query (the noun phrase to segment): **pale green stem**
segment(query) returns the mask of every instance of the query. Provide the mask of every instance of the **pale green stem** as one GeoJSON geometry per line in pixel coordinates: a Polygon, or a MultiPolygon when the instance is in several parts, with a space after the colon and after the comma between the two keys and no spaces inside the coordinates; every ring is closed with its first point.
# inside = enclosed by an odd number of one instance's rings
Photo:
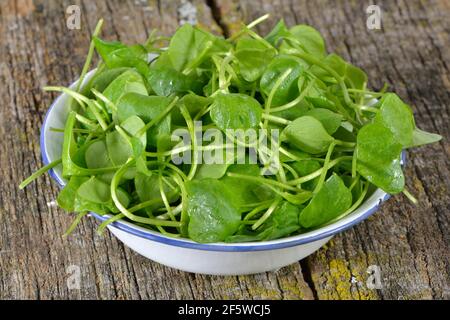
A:
{"type": "Polygon", "coordinates": [[[258,219],[256,223],[252,225],[252,230],[255,230],[265,222],[275,210],[280,202],[282,200],[278,198],[278,199],[275,200],[265,213],[258,219]]]}
{"type": "Polygon", "coordinates": [[[79,114],[76,114],[76,119],[81,123],[82,123],[90,128],[94,130],[98,127],[96,123],[85,117],[79,114]]]}
{"type": "Polygon", "coordinates": [[[359,181],[360,180],[360,176],[359,175],[355,177],[352,183],[349,188],[350,191],[354,188],[359,181]]]}
{"type": "Polygon", "coordinates": [[[290,166],[286,163],[282,163],[282,166],[286,168],[292,175],[294,178],[295,179],[299,178],[299,176],[297,172],[290,166]]]}
{"type": "Polygon", "coordinates": [[[226,40],[228,41],[232,41],[239,37],[243,34],[249,29],[253,28],[254,27],[258,24],[264,21],[270,17],[270,14],[266,14],[249,23],[246,27],[247,28],[243,28],[235,34],[226,40]]]}
{"type": "Polygon", "coordinates": [[[101,93],[95,89],[91,89],[91,91],[94,95],[102,101],[108,106],[110,107],[110,108],[114,113],[117,112],[117,108],[113,102],[112,102],[105,96],[101,93]]]}
{"type": "Polygon", "coordinates": [[[332,142],[329,147],[326,155],[325,160],[323,167],[323,169],[320,175],[319,179],[315,188],[313,192],[315,194],[319,192],[324,182],[329,168],[328,167],[333,150],[335,146],[335,144],[336,143],[332,142]]]}
{"type": "Polygon", "coordinates": [[[361,194],[355,203],[347,210],[345,212],[326,224],[327,225],[331,224],[343,218],[357,209],[365,198],[369,188],[369,183],[366,183],[363,190],[361,194]]]}
{"type": "Polygon", "coordinates": [[[161,198],[163,201],[163,202],[168,214],[170,217],[172,221],[176,221],[176,219],[172,212],[170,205],[165,192],[163,183],[161,171],[159,173],[159,180],[158,178],[160,192],[161,198]]]}
{"type": "Polygon", "coordinates": [[[102,222],[97,229],[97,233],[98,235],[102,235],[105,229],[108,225],[125,217],[126,216],[121,213],[113,216],[102,222]]]}
{"type": "MultiPolygon", "coordinates": [[[[290,185],[294,185],[301,184],[314,179],[319,176],[320,176],[324,168],[321,168],[305,176],[301,177],[300,178],[288,181],[289,186],[290,185]]],[[[329,169],[341,162],[347,160],[352,160],[352,156],[344,156],[337,158],[329,162],[328,166],[328,170],[329,169]]]]}
{"type": "Polygon", "coordinates": [[[405,196],[414,204],[417,204],[418,202],[418,201],[405,187],[402,191],[405,196]]]}
{"type": "MultiPolygon", "coordinates": [[[[89,48],[87,57],[84,65],[79,79],[76,87],[76,91],[79,92],[80,90],[85,77],[89,69],[93,56],[95,48],[95,46],[94,41],[91,40],[90,46],[89,48]]],[[[103,19],[100,19],[97,24],[95,28],[94,32],[92,36],[93,38],[98,36],[100,34],[101,28],[103,24],[103,19]]]]}
{"type": "Polygon", "coordinates": [[[308,93],[309,91],[315,83],[315,79],[308,84],[308,85],[301,93],[297,98],[284,105],[274,108],[270,109],[272,113],[277,112],[284,111],[296,106],[303,100],[308,93]]]}
{"type": "MultiPolygon", "coordinates": [[[[287,184],[281,183],[281,182],[269,179],[246,175],[234,173],[227,173],[228,176],[236,178],[239,178],[256,182],[260,182],[260,183],[274,186],[292,191],[298,191],[298,189],[287,184]]],[[[287,182],[290,183],[291,181],[287,182]]]]}
{"type": "Polygon", "coordinates": [[[107,130],[108,126],[101,115],[98,111],[96,106],[90,101],[87,104],[89,108],[99,124],[101,128],[105,131],[107,130]]]}
{"type": "Polygon", "coordinates": [[[63,159],[60,159],[53,161],[41,168],[35,172],[30,176],[21,182],[19,186],[20,189],[24,189],[27,185],[51,169],[55,167],[60,164],[61,164],[62,160],[63,159]]]}
{"type": "Polygon", "coordinates": [[[352,173],[352,178],[355,178],[357,173],[357,148],[355,148],[353,153],[352,160],[352,170],[351,175],[352,173]]]}
{"type": "Polygon", "coordinates": [[[292,70],[293,69],[289,68],[279,77],[273,86],[270,92],[267,101],[266,99],[264,114],[265,115],[264,128],[267,128],[269,120],[267,117],[269,115],[272,103],[272,101],[278,89],[282,83],[289,75],[292,71],[292,70]]]}
{"type": "Polygon", "coordinates": [[[175,227],[180,227],[181,223],[177,221],[167,221],[159,219],[152,218],[148,218],[135,215],[126,208],[123,205],[120,201],[117,195],[117,189],[121,178],[126,171],[135,161],[130,158],[120,169],[116,171],[112,180],[110,188],[112,200],[121,213],[125,215],[129,219],[133,221],[145,224],[164,226],[175,227]]]}
{"type": "Polygon", "coordinates": [[[219,73],[219,90],[222,91],[227,91],[228,89],[226,88],[228,84],[228,83],[225,76],[226,68],[226,67],[233,58],[233,56],[230,51],[223,60],[220,66],[219,73]]]}
{"type": "Polygon", "coordinates": [[[192,151],[192,162],[187,178],[188,180],[192,180],[194,177],[197,169],[198,163],[197,139],[195,129],[195,127],[191,117],[187,109],[183,104],[180,108],[181,113],[185,120],[187,124],[189,132],[191,137],[192,151]]]}
{"type": "Polygon", "coordinates": [[[69,227],[63,235],[63,238],[65,238],[69,236],[75,229],[76,227],[80,222],[82,218],[88,214],[88,212],[80,212],[75,218],[69,227]]]}
{"type": "Polygon", "coordinates": [[[264,21],[270,17],[270,14],[266,14],[262,16],[249,23],[247,26],[248,29],[250,29],[254,27],[264,21]]]}
{"type": "Polygon", "coordinates": [[[148,123],[141,129],[137,132],[136,136],[140,136],[147,132],[150,128],[157,124],[165,117],[169,114],[176,105],[178,100],[179,100],[179,97],[175,97],[171,102],[166,108],[166,109],[148,123]]]}
{"type": "Polygon", "coordinates": [[[280,153],[282,153],[291,159],[297,161],[313,160],[317,161],[322,162],[325,160],[321,158],[312,158],[314,157],[306,158],[302,158],[297,156],[286,150],[282,147],[279,148],[280,153]]]}
{"type": "Polygon", "coordinates": [[[352,148],[356,146],[356,143],[352,142],[348,142],[335,139],[334,142],[337,145],[345,147],[352,148]]]}
{"type": "MultiPolygon", "coordinates": [[[[292,121],[284,119],[284,118],[279,117],[271,115],[264,113],[261,115],[263,116],[261,117],[265,119],[265,123],[266,123],[269,121],[276,123],[283,124],[283,125],[287,125],[291,123],[292,121]]],[[[266,128],[268,126],[265,124],[266,128]]]]}
{"type": "Polygon", "coordinates": [[[378,113],[379,111],[380,110],[374,107],[372,107],[361,105],[363,106],[359,106],[359,109],[362,111],[366,111],[374,113],[378,113]]]}
{"type": "Polygon", "coordinates": [[[252,210],[245,216],[243,220],[246,221],[248,220],[260,212],[266,209],[270,206],[272,202],[268,203],[267,202],[260,205],[259,205],[252,210]]]}

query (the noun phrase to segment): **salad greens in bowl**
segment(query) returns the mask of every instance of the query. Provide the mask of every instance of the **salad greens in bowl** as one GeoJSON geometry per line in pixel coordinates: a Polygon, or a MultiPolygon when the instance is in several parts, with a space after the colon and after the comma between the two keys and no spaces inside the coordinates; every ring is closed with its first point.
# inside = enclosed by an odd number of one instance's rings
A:
{"type": "Polygon", "coordinates": [[[367,217],[388,194],[404,193],[412,202],[417,200],[406,190],[402,164],[402,150],[441,140],[440,136],[417,129],[410,107],[385,87],[380,91],[369,91],[367,75],[360,69],[332,53],[328,55],[322,35],[307,24],[287,28],[282,20],[264,37],[254,32],[253,27],[266,19],[266,15],[245,26],[227,40],[185,23],[172,37],[157,37],[154,31],[144,45],[129,45],[99,39],[102,20],[97,25],[80,79],[70,87],[52,86],[44,90],[63,92],[50,109],[43,127],[41,144],[45,166],[20,184],[21,189],[49,169],[63,187],[57,198],[58,205],[67,211],[79,214],[66,234],[71,232],[82,217],[89,213],[100,219],[99,234],[107,227],[132,248],[150,258],[184,270],[220,274],[252,273],[276,268],[299,259],[319,248],[333,235],[367,217]],[[96,69],[88,73],[95,51],[101,58],[96,69]],[[176,262],[176,255],[186,260],[186,266],[176,262]],[[243,267],[232,267],[246,260],[243,267]],[[231,254],[226,259],[221,253],[231,254]]]}

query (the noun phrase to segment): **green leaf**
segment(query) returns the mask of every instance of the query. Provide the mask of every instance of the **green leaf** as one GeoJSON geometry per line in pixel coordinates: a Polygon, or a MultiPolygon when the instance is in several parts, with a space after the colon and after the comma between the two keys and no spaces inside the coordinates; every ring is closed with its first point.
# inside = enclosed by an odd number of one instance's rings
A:
{"type": "MultiPolygon", "coordinates": [[[[219,179],[223,177],[227,171],[228,167],[235,162],[236,155],[234,150],[220,149],[222,150],[217,149],[211,156],[212,157],[209,162],[216,162],[214,163],[204,163],[200,164],[197,170],[195,177],[197,179],[203,179],[208,178],[219,179]],[[218,158],[215,156],[220,156],[218,158]]],[[[204,159],[206,159],[206,154],[204,154],[204,159]]],[[[214,145],[215,143],[211,144],[214,145]]]]}
{"type": "Polygon", "coordinates": [[[321,108],[316,108],[307,112],[305,115],[314,117],[316,119],[320,121],[325,129],[330,135],[334,134],[341,124],[343,117],[342,115],[335,113],[327,109],[321,108]]]}
{"type": "Polygon", "coordinates": [[[119,49],[112,52],[104,59],[106,65],[110,68],[121,68],[125,67],[134,68],[145,78],[149,75],[149,67],[147,61],[147,53],[143,47],[139,46],[135,46],[133,47],[128,47],[119,49]]]}
{"type": "Polygon", "coordinates": [[[141,118],[144,122],[149,122],[165,110],[170,103],[172,99],[167,97],[153,96],[149,96],[136,93],[130,93],[124,94],[117,104],[117,121],[122,122],[132,116],[137,116],[141,118]]]}
{"type": "Polygon", "coordinates": [[[261,241],[269,241],[287,236],[300,229],[299,220],[299,215],[301,206],[295,206],[286,201],[284,201],[278,206],[262,226],[257,231],[253,231],[246,228],[241,229],[239,233],[231,236],[226,239],[226,242],[238,242],[261,241]]]}
{"type": "MultiPolygon", "coordinates": [[[[327,66],[331,68],[341,76],[349,87],[357,89],[364,89],[364,84],[367,83],[367,77],[366,73],[359,68],[349,63],[344,60],[339,56],[335,54],[329,54],[323,61],[327,66]]],[[[315,65],[311,67],[310,71],[320,79],[325,82],[333,84],[337,83],[336,79],[326,71],[320,67],[315,65]]]]}
{"type": "Polygon", "coordinates": [[[302,116],[291,123],[282,131],[282,138],[286,139],[290,144],[308,153],[315,154],[326,152],[329,146],[334,140],[327,132],[320,121],[310,116],[302,116]]]}
{"type": "Polygon", "coordinates": [[[130,69],[128,68],[119,68],[109,69],[99,69],[89,81],[88,85],[83,87],[83,95],[92,98],[93,94],[91,93],[91,89],[94,89],[100,92],[104,91],[108,85],[120,75],[130,69]]]}
{"type": "Polygon", "coordinates": [[[77,192],[78,196],[87,201],[102,204],[107,204],[111,202],[110,186],[102,181],[97,179],[96,177],[92,177],[85,182],[79,187],[77,192]]]}
{"type": "Polygon", "coordinates": [[[442,136],[438,134],[430,133],[422,130],[416,127],[413,132],[413,137],[411,145],[405,146],[408,147],[414,147],[432,143],[440,141],[442,138],[442,136]]]}
{"type": "Polygon", "coordinates": [[[300,211],[299,206],[292,205],[292,204],[284,200],[275,210],[265,223],[262,231],[260,236],[260,240],[267,240],[265,241],[281,238],[290,234],[296,231],[300,228],[299,221],[299,215],[300,211]]]}
{"type": "Polygon", "coordinates": [[[380,124],[389,129],[392,133],[397,141],[405,148],[437,142],[443,138],[439,135],[426,132],[419,129],[415,126],[414,117],[410,107],[406,104],[394,93],[388,93],[384,95],[379,104],[379,111],[375,118],[375,122],[380,124]]]}
{"type": "MultiPolygon", "coordinates": [[[[129,140],[125,139],[118,131],[113,131],[106,134],[106,144],[108,152],[109,157],[114,165],[118,166],[122,165],[126,163],[128,159],[134,155],[133,145],[131,139],[129,140]]],[[[126,120],[121,123],[121,127],[131,136],[129,137],[135,137],[137,133],[146,125],[139,117],[135,116],[131,116],[126,120]]],[[[141,135],[140,137],[136,137],[140,140],[142,147],[145,148],[146,144],[146,135],[141,135]]]]}
{"type": "Polygon", "coordinates": [[[282,82],[278,88],[272,100],[272,105],[277,106],[282,105],[296,98],[299,94],[299,90],[297,85],[297,81],[304,68],[300,59],[286,55],[279,55],[272,60],[269,64],[261,79],[260,84],[261,91],[268,97],[277,79],[283,75],[288,69],[292,70],[286,78],[282,82]]]}
{"type": "Polygon", "coordinates": [[[211,107],[210,114],[213,121],[221,130],[231,129],[248,129],[257,127],[261,120],[262,114],[262,108],[258,101],[248,95],[233,93],[228,94],[219,94],[215,97],[213,105],[211,107]]]}
{"type": "MultiPolygon", "coordinates": [[[[180,71],[180,72],[186,69],[192,61],[196,60],[200,55],[203,60],[210,56],[212,53],[224,52],[229,49],[229,44],[225,41],[207,32],[194,27],[189,24],[185,24],[181,27],[180,27],[172,37],[170,43],[168,50],[168,54],[171,62],[175,70],[180,71]],[[202,54],[206,50],[207,50],[206,54],[202,54]]],[[[200,60],[197,64],[201,64],[200,60]]]]}
{"type": "MultiPolygon", "coordinates": [[[[247,204],[257,203],[274,197],[273,192],[266,187],[252,181],[239,179],[234,177],[224,176],[221,180],[228,189],[233,191],[236,205],[239,208],[247,204]]],[[[232,173],[243,174],[256,177],[260,176],[260,170],[258,164],[235,164],[230,166],[229,165],[227,172],[232,173]]]]}
{"type": "Polygon", "coordinates": [[[387,128],[379,124],[369,124],[360,129],[357,136],[357,144],[356,148],[357,162],[357,171],[369,181],[386,192],[393,194],[401,192],[404,188],[405,181],[400,162],[400,157],[402,149],[402,145],[397,141],[391,131],[387,128]]]}
{"type": "Polygon", "coordinates": [[[344,78],[346,82],[350,84],[350,87],[358,89],[363,89],[365,84],[367,84],[368,78],[366,73],[361,69],[349,63],[347,63],[347,67],[346,72],[344,78]]]}
{"type": "Polygon", "coordinates": [[[118,131],[113,131],[106,134],[106,143],[109,157],[114,165],[115,166],[119,166],[125,164],[129,158],[133,155],[133,151],[131,146],[129,142],[122,137],[118,131]]]}
{"type": "Polygon", "coordinates": [[[241,216],[233,201],[233,194],[226,188],[222,182],[214,179],[206,179],[202,180],[195,180],[187,182],[186,186],[188,195],[187,200],[187,210],[189,217],[188,233],[190,238],[195,241],[204,243],[213,242],[219,242],[224,240],[229,236],[236,232],[240,224],[241,216]]]}
{"type": "MultiPolygon", "coordinates": [[[[192,118],[209,105],[213,102],[213,99],[209,97],[205,97],[198,95],[194,93],[188,93],[181,98],[178,102],[179,105],[184,105],[188,111],[192,118]]],[[[173,123],[179,125],[187,125],[183,116],[182,116],[179,108],[175,108],[171,114],[173,123]]]]}
{"type": "Polygon", "coordinates": [[[282,38],[286,36],[289,36],[290,34],[285,24],[283,19],[281,19],[270,32],[270,33],[266,35],[265,40],[271,44],[275,47],[282,38]]]}
{"type": "Polygon", "coordinates": [[[321,35],[317,30],[310,26],[306,25],[298,25],[293,27],[289,31],[290,35],[284,37],[290,39],[294,39],[290,42],[283,42],[281,47],[283,51],[287,51],[291,48],[294,47],[301,50],[316,56],[317,57],[324,57],[326,54],[325,43],[321,35]]]}
{"type": "Polygon", "coordinates": [[[58,205],[62,208],[67,211],[74,211],[75,207],[75,200],[77,195],[77,191],[81,184],[82,184],[89,179],[86,177],[72,176],[66,186],[62,189],[58,195],[57,200],[58,205]]]}
{"type": "Polygon", "coordinates": [[[230,164],[224,163],[222,164],[201,164],[199,167],[195,176],[196,179],[203,179],[208,178],[219,179],[224,176],[226,172],[229,165],[230,164]]]}
{"type": "Polygon", "coordinates": [[[260,78],[267,66],[267,61],[270,61],[275,55],[277,51],[273,48],[269,48],[259,40],[254,39],[250,38],[241,38],[236,45],[236,49],[235,56],[238,61],[239,70],[241,75],[246,81],[251,82],[258,80],[260,78]]]}
{"type": "Polygon", "coordinates": [[[310,228],[319,226],[337,217],[348,209],[352,203],[352,195],[351,193],[342,180],[337,174],[334,173],[330,178],[328,178],[318,193],[314,195],[309,204],[301,211],[299,219],[301,225],[306,228],[310,228]]]}
{"type": "Polygon", "coordinates": [[[200,94],[202,91],[204,84],[196,75],[186,75],[176,70],[171,67],[165,66],[151,68],[149,78],[148,76],[148,81],[151,87],[157,95],[162,96],[168,96],[175,93],[182,93],[190,91],[200,94]]]}
{"type": "MultiPolygon", "coordinates": [[[[93,211],[100,214],[115,213],[119,211],[114,204],[111,197],[110,189],[110,185],[95,177],[92,177],[80,185],[78,189],[74,204],[74,210],[78,212],[89,211],[93,211]]],[[[125,191],[119,188],[117,193],[120,201],[126,208],[130,202],[130,197],[125,191]]]]}
{"type": "Polygon", "coordinates": [[[147,136],[144,134],[138,137],[137,134],[145,125],[145,122],[139,117],[135,115],[133,115],[128,118],[125,121],[121,122],[121,127],[131,136],[137,137],[141,142],[144,147],[146,146],[147,136]]]}
{"type": "Polygon", "coordinates": [[[106,41],[101,39],[97,37],[93,37],[93,41],[95,46],[95,48],[104,61],[107,59],[109,54],[115,51],[120,49],[127,48],[127,46],[117,41],[106,41]]]}
{"type": "Polygon", "coordinates": [[[102,139],[94,142],[87,147],[85,154],[85,161],[87,168],[102,168],[111,167],[112,165],[111,161],[108,156],[106,144],[104,139],[102,139]]]}
{"type": "Polygon", "coordinates": [[[414,120],[412,111],[395,93],[388,93],[381,99],[381,106],[375,118],[375,122],[379,123],[390,130],[394,136],[395,139],[404,147],[411,145],[413,142],[414,120]]]}
{"type": "MultiPolygon", "coordinates": [[[[316,171],[322,167],[320,163],[318,161],[314,160],[300,160],[302,161],[297,161],[291,164],[292,168],[301,176],[299,177],[305,176],[312,173],[316,171]]],[[[313,191],[316,186],[319,179],[319,177],[315,178],[315,179],[302,183],[302,189],[309,190],[313,191]]]]}
{"type": "MultiPolygon", "coordinates": [[[[156,96],[147,96],[136,93],[127,93],[119,101],[117,105],[117,118],[119,122],[122,122],[134,115],[137,116],[147,123],[154,119],[166,109],[172,100],[172,98],[156,96]]],[[[171,118],[170,114],[165,117],[156,125],[147,131],[147,136],[148,144],[155,147],[159,136],[171,133],[171,118]]]]}
{"type": "Polygon", "coordinates": [[[140,74],[133,70],[128,70],[120,75],[114,80],[110,83],[103,93],[105,97],[109,99],[112,103],[116,104],[123,95],[127,93],[132,92],[138,93],[144,95],[148,95],[148,93],[143,79],[140,74]]]}
{"type": "Polygon", "coordinates": [[[298,25],[293,27],[289,30],[291,34],[293,34],[296,39],[302,44],[302,48],[306,50],[307,52],[317,56],[324,56],[326,53],[325,47],[325,43],[319,31],[312,27],[307,25],[298,25]]]}
{"type": "MultiPolygon", "coordinates": [[[[149,176],[137,171],[134,182],[136,190],[138,196],[140,201],[143,202],[154,200],[156,202],[148,207],[146,207],[150,210],[154,210],[160,207],[163,203],[159,187],[159,178],[157,174],[149,176]]],[[[179,199],[179,193],[174,189],[172,187],[177,185],[171,177],[165,177],[170,184],[163,182],[163,188],[169,203],[173,203],[179,199]]]]}

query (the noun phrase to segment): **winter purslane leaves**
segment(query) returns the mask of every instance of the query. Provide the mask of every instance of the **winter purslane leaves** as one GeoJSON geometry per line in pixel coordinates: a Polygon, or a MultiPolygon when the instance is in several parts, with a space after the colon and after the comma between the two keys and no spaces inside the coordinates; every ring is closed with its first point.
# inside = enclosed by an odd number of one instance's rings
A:
{"type": "MultiPolygon", "coordinates": [[[[411,108],[395,94],[368,90],[368,79],[364,71],[333,53],[327,54],[324,40],[318,31],[307,25],[288,27],[281,20],[264,38],[252,30],[257,23],[251,23],[227,39],[212,34],[198,27],[185,24],[170,38],[151,35],[145,44],[127,45],[120,42],[103,40],[95,33],[91,44],[101,59],[95,74],[76,90],[62,87],[50,87],[46,89],[64,92],[71,97],[70,111],[64,128],[56,128],[64,137],[61,158],[30,177],[20,187],[24,186],[43,172],[61,163],[67,184],[56,199],[62,208],[82,214],[91,211],[110,216],[100,228],[117,219],[126,219],[142,227],[158,231],[169,237],[186,237],[198,242],[240,242],[273,240],[317,228],[337,220],[357,209],[376,187],[394,195],[405,190],[405,180],[401,164],[401,154],[404,149],[439,141],[441,136],[417,129],[411,108]],[[266,132],[267,145],[262,146],[249,139],[228,139],[230,130],[266,132]],[[222,163],[197,163],[198,155],[204,150],[217,152],[224,159],[222,163]],[[184,151],[192,152],[189,163],[174,163],[171,156],[184,151]],[[173,134],[178,130],[185,130],[189,138],[187,145],[179,145],[180,137],[173,134]],[[207,141],[197,139],[211,128],[217,133],[207,141]],[[230,152],[230,144],[232,149],[245,146],[243,156],[239,157],[230,152]],[[269,132],[279,130],[279,141],[274,141],[269,132]],[[269,168],[267,159],[273,160],[278,170],[269,168]],[[250,162],[251,154],[256,156],[257,162],[250,162]],[[200,122],[204,125],[199,129],[195,126],[200,122]]],[[[88,68],[92,54],[88,57],[84,70],[88,68]]]]}

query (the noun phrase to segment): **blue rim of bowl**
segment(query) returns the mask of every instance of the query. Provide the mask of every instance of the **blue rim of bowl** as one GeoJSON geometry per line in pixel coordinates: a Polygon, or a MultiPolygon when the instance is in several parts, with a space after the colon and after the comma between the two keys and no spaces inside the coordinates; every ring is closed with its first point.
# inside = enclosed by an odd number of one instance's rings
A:
{"type": "MultiPolygon", "coordinates": [[[[346,230],[364,220],[376,212],[381,204],[390,198],[390,195],[385,193],[382,197],[363,213],[355,217],[355,219],[328,229],[323,232],[317,233],[319,229],[311,231],[312,235],[308,236],[307,233],[275,240],[268,241],[241,243],[238,244],[234,243],[215,243],[207,244],[195,242],[189,239],[181,238],[176,238],[165,236],[155,231],[147,230],[128,222],[119,220],[108,225],[138,237],[157,242],[162,244],[198,250],[213,251],[238,252],[259,251],[282,249],[305,244],[321,240],[346,230]]],[[[49,115],[56,104],[63,96],[60,95],[52,104],[46,113],[40,134],[40,147],[44,165],[50,163],[45,144],[45,131],[49,115]]],[[[50,176],[57,182],[60,187],[64,187],[64,182],[52,168],[49,172],[50,176]]],[[[102,222],[108,219],[111,216],[103,216],[91,211],[90,215],[102,222]]],[[[406,165],[406,152],[402,151],[402,165],[406,165]]]]}

